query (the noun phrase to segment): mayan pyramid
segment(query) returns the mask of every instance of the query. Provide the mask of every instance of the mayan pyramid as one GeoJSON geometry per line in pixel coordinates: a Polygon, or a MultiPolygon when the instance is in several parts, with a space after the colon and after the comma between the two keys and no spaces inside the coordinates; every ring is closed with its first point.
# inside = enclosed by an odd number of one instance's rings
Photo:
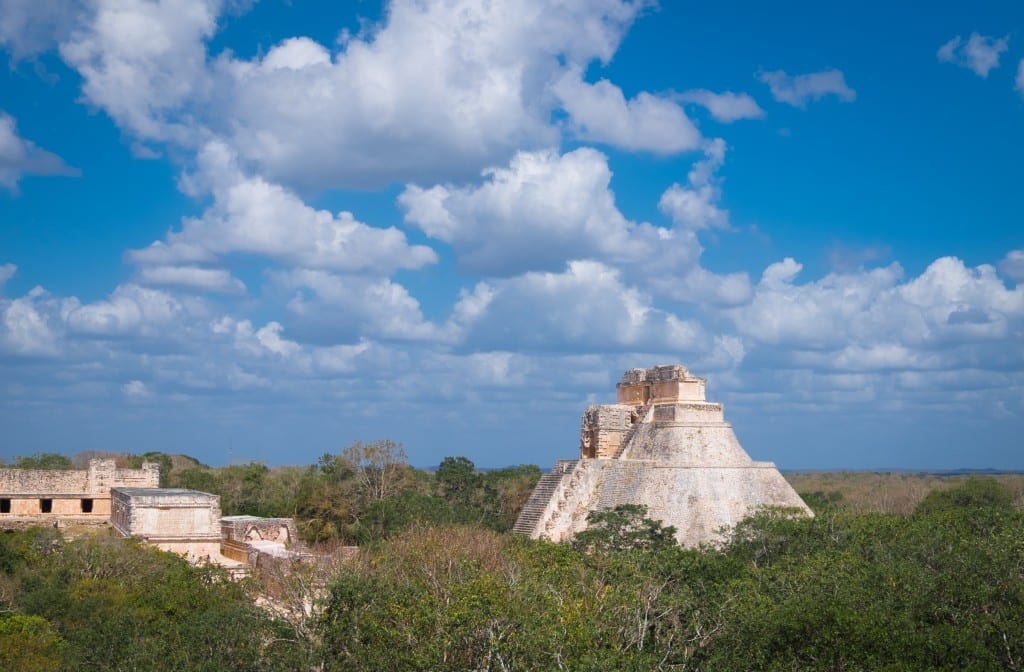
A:
{"type": "Polygon", "coordinates": [[[796,508],[808,515],[814,515],[771,462],[754,462],[740,445],[730,424],[724,421],[723,404],[705,401],[705,379],[691,375],[684,366],[672,365],[627,371],[617,386],[617,404],[589,406],[582,416],[580,460],[559,460],[552,471],[542,477],[516,523],[514,531],[534,537],[562,541],[585,529],[588,512],[628,504],[646,504],[648,517],[675,527],[679,543],[690,546],[721,541],[721,530],[732,527],[764,505],[796,508]]]}

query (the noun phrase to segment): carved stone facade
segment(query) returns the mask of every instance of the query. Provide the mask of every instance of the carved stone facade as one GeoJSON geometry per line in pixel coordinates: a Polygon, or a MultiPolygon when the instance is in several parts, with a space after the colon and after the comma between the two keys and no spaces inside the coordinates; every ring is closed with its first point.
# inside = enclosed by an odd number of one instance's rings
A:
{"type": "Polygon", "coordinates": [[[582,417],[580,453],[583,458],[613,457],[621,446],[624,437],[638,418],[634,407],[626,405],[595,405],[587,408],[582,417]]]}
{"type": "Polygon", "coordinates": [[[141,469],[118,469],[113,460],[93,459],[86,470],[46,470],[0,469],[0,526],[18,519],[37,519],[41,521],[78,520],[106,520],[111,514],[111,489],[115,487],[156,488],[159,484],[159,464],[144,463],[141,469]]]}
{"type": "Polygon", "coordinates": [[[254,568],[269,559],[282,560],[296,560],[309,554],[304,551],[304,545],[299,542],[296,528],[293,520],[289,518],[267,518],[243,515],[221,518],[221,555],[239,562],[243,562],[254,568]]]}
{"type": "Polygon", "coordinates": [[[723,404],[705,401],[706,379],[694,376],[682,365],[627,370],[617,386],[617,404],[589,406],[584,412],[581,427],[580,460],[560,460],[552,472],[543,476],[516,524],[515,531],[535,537],[564,541],[585,528],[588,512],[624,504],[645,504],[649,517],[676,527],[678,542],[690,546],[721,541],[721,530],[730,528],[762,506],[785,506],[809,515],[814,515],[771,462],[754,462],[742,448],[724,417],[723,404]]]}

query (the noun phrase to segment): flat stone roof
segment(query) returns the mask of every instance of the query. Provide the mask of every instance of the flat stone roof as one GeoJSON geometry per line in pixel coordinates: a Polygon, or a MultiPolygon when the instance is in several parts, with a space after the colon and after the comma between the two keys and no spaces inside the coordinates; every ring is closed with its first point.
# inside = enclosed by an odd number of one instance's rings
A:
{"type": "Polygon", "coordinates": [[[212,497],[217,496],[210,493],[195,490],[179,488],[146,488],[124,487],[116,487],[111,489],[133,497],[140,496],[177,496],[186,495],[212,497]]]}

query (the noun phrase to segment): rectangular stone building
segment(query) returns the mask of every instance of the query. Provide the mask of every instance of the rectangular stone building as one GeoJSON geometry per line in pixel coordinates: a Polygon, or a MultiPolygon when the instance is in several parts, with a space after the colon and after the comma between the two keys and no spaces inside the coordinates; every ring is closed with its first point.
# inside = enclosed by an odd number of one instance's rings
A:
{"type": "Polygon", "coordinates": [[[86,470],[48,470],[0,469],[0,525],[5,520],[30,518],[41,519],[105,519],[111,514],[111,487],[157,488],[159,484],[159,465],[147,463],[140,469],[119,469],[113,460],[93,459],[86,470]]]}
{"type": "Polygon", "coordinates": [[[156,546],[183,556],[193,562],[204,561],[217,561],[220,556],[221,530],[219,496],[194,490],[163,488],[113,488],[110,521],[113,527],[123,535],[138,538],[156,546]]]}

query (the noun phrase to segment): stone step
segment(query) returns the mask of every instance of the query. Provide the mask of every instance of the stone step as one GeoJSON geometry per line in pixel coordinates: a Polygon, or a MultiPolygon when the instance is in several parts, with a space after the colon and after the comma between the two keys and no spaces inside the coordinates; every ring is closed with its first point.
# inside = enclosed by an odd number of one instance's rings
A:
{"type": "Polygon", "coordinates": [[[513,528],[513,532],[528,535],[532,533],[543,516],[554,493],[563,480],[569,477],[577,464],[578,460],[559,460],[550,472],[542,476],[519,516],[513,528]]]}

